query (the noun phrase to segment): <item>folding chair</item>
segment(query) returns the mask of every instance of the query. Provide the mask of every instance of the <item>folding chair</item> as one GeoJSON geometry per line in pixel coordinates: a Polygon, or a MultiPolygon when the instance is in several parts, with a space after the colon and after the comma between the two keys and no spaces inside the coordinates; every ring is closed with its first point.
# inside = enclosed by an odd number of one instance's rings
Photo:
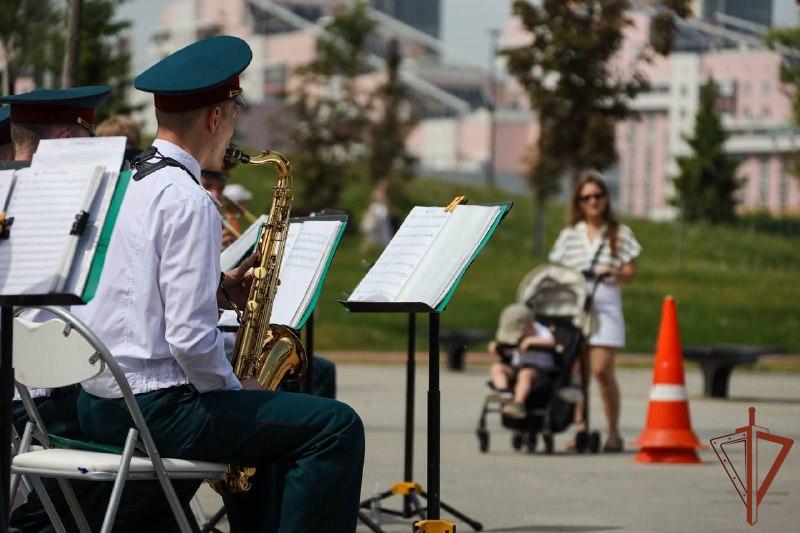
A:
{"type": "MultiPolygon", "coordinates": [[[[57,533],[66,530],[41,482],[40,477],[56,478],[81,531],[91,531],[67,480],[113,481],[113,488],[100,532],[110,532],[113,527],[125,482],[157,479],[182,532],[193,531],[169,479],[215,479],[223,476],[228,465],[181,459],[161,458],[124,374],[106,347],[89,328],[65,309],[42,305],[42,309],[57,317],[39,324],[18,317],[24,309],[16,310],[13,353],[17,388],[30,419],[20,440],[18,452],[12,459],[12,494],[16,493],[21,476],[25,477],[39,496],[57,533]],[[81,382],[96,376],[107,367],[120,389],[135,426],[129,429],[124,448],[103,447],[116,452],[79,449],[56,448],[28,391],[28,387],[61,387],[81,382]],[[41,448],[31,446],[34,437],[40,442],[41,448]],[[138,450],[144,456],[133,456],[138,450]]],[[[92,443],[79,443],[81,448],[92,448],[92,443]]]]}

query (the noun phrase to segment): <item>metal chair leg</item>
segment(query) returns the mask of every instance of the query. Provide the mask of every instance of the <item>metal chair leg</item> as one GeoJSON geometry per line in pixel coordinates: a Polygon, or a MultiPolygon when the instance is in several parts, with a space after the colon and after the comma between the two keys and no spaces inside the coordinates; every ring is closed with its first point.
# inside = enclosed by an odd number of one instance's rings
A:
{"type": "Polygon", "coordinates": [[[128,433],[120,462],[120,464],[114,484],[108,506],[101,529],[101,533],[110,533],[112,530],[125,482],[126,482],[131,460],[135,449],[135,442],[139,432],[131,427],[128,433]]]}
{"type": "Polygon", "coordinates": [[[27,476],[31,483],[45,510],[48,517],[57,533],[66,533],[66,529],[59,515],[56,510],[54,505],[43,485],[40,478],[36,476],[27,476]]]}

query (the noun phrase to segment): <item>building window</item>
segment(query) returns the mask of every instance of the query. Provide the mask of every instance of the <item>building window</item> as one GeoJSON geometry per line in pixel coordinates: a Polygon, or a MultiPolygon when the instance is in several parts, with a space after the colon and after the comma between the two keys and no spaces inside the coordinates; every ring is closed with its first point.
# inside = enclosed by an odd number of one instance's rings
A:
{"type": "Polygon", "coordinates": [[[285,90],[285,86],[287,79],[287,68],[285,64],[270,65],[264,69],[264,92],[265,96],[278,96],[285,90]]]}
{"type": "Polygon", "coordinates": [[[752,115],[751,111],[749,107],[745,107],[744,109],[743,107],[743,116],[747,119],[751,119],[752,117],[752,115]]]}
{"type": "Polygon", "coordinates": [[[769,118],[771,115],[771,111],[769,107],[768,106],[764,106],[762,109],[762,113],[761,114],[762,118],[769,118]]]}
{"type": "Polygon", "coordinates": [[[744,96],[750,96],[751,92],[751,86],[749,82],[746,82],[742,83],[742,92],[744,96]]]}
{"type": "Polygon", "coordinates": [[[768,207],[769,203],[769,158],[765,156],[762,156],[759,161],[759,184],[758,189],[759,205],[763,207],[768,207]]]}
{"type": "Polygon", "coordinates": [[[766,95],[770,94],[771,90],[771,86],[770,82],[766,81],[765,80],[762,84],[762,92],[765,96],[766,95]]]}

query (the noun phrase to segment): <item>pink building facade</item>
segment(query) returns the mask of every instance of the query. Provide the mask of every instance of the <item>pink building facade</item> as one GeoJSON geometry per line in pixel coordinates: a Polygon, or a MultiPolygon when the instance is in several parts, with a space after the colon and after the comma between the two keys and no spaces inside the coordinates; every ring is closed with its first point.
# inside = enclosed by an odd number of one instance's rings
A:
{"type": "MultiPolygon", "coordinates": [[[[651,88],[630,103],[638,116],[617,125],[618,163],[606,172],[616,197],[617,208],[623,213],[660,219],[674,218],[677,210],[670,204],[675,192],[672,181],[677,172],[676,158],[688,153],[685,137],[692,132],[701,86],[710,75],[720,86],[719,106],[724,124],[731,136],[725,148],[740,159],[739,173],[744,183],[739,195],[742,211],[767,210],[775,214],[800,212],[800,181],[787,173],[787,157],[800,148],[792,122],[790,94],[778,81],[782,55],[762,48],[706,48],[702,51],[679,52],[644,63],[637,58],[646,49],[649,18],[637,11],[615,65],[622,75],[637,67],[650,78],[651,88]]],[[[429,86],[434,86],[427,95],[448,105],[448,97],[457,101],[446,113],[435,113],[422,120],[408,141],[409,149],[418,157],[423,171],[483,174],[491,160],[495,171],[521,181],[538,134],[537,118],[529,109],[526,95],[506,73],[501,59],[497,61],[498,82],[493,90],[498,112],[491,116],[484,104],[458,100],[460,90],[489,93],[485,71],[434,63],[416,73],[429,86]]],[[[176,0],[162,13],[162,29],[153,41],[151,55],[156,59],[202,37],[221,32],[240,36],[250,42],[255,58],[241,79],[252,112],[242,121],[249,130],[266,129],[264,116],[280,112],[279,103],[272,97],[291,87],[293,69],[313,59],[319,24],[308,23],[276,32],[265,30],[265,20],[258,1],[232,0],[176,0]]],[[[500,48],[523,44],[531,38],[515,19],[510,19],[499,44],[500,48]]],[[[428,59],[411,45],[406,70],[412,72],[428,59]]],[[[332,5],[321,0],[281,0],[275,4],[305,4],[327,10],[332,5]]],[[[368,89],[380,80],[368,74],[361,84],[368,89]]],[[[152,111],[143,118],[154,126],[152,111]]],[[[277,141],[267,135],[265,141],[277,141]]]]}

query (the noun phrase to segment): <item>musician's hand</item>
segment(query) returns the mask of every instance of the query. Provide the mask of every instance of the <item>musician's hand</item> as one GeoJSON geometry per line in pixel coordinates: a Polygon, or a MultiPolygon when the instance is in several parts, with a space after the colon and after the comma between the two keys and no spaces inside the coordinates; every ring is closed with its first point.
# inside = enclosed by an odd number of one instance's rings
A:
{"type": "Polygon", "coordinates": [[[244,390],[266,390],[258,381],[257,379],[253,378],[247,378],[249,379],[244,379],[240,381],[241,384],[244,390]]]}
{"type": "MultiPolygon", "coordinates": [[[[222,285],[227,295],[231,300],[239,309],[243,308],[249,295],[251,285],[254,278],[250,271],[253,266],[257,264],[258,258],[258,254],[253,254],[243,261],[239,267],[230,271],[226,272],[222,285]]],[[[220,302],[224,308],[231,308],[226,298],[222,298],[220,302]]]]}

